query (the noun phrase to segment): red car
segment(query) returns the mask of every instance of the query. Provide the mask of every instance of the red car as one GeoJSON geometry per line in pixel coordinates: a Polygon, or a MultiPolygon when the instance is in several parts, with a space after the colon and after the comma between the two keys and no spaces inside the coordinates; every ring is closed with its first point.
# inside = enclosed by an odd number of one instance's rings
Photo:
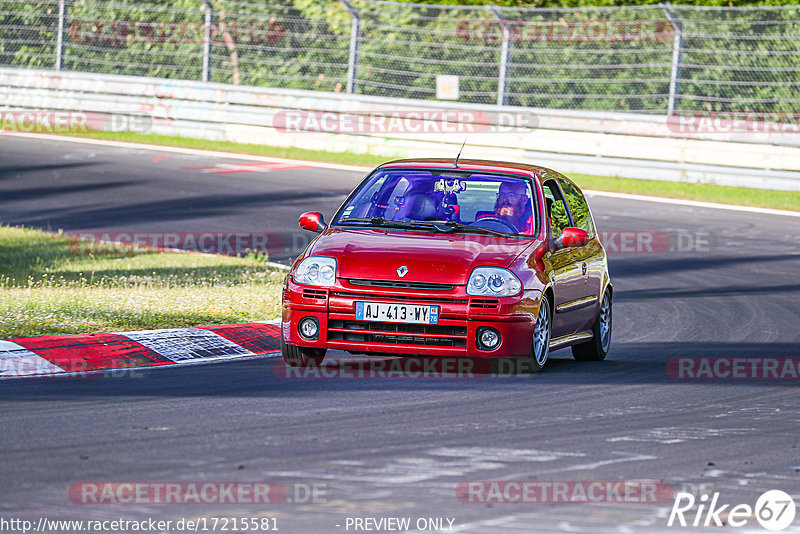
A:
{"type": "Polygon", "coordinates": [[[284,283],[282,311],[282,354],[290,367],[321,363],[328,349],[341,349],[355,354],[530,358],[532,371],[544,369],[550,351],[570,345],[577,360],[603,360],[610,349],[613,289],[609,277],[605,250],[598,238],[591,212],[580,189],[569,178],[549,169],[530,165],[474,160],[419,159],[389,162],[372,171],[342,204],[328,227],[320,213],[310,212],[300,216],[300,227],[320,233],[297,259],[284,283]]]}

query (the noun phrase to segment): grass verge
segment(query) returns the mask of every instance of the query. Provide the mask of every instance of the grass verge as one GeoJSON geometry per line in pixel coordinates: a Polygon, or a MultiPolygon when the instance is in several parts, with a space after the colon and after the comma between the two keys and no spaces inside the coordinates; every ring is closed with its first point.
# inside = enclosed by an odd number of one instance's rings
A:
{"type": "MultiPolygon", "coordinates": [[[[730,204],[800,211],[800,192],[765,190],[707,184],[694,184],[679,182],[631,179],[590,175],[571,175],[581,187],[588,189],[730,204]]],[[[277,147],[203,140],[179,137],[145,134],[102,132],[68,134],[79,137],[199,149],[281,158],[373,167],[385,162],[388,158],[372,155],[277,147]]]]}
{"type": "Polygon", "coordinates": [[[277,318],[280,313],[280,294],[284,274],[251,259],[193,253],[160,252],[147,250],[121,249],[117,247],[91,248],[84,246],[74,238],[66,238],[39,231],[0,225],[0,339],[51,334],[71,334],[99,331],[103,332],[249,322],[277,318]]]}
{"type": "Polygon", "coordinates": [[[616,178],[585,175],[571,175],[575,182],[585,189],[626,193],[689,200],[796,211],[800,211],[800,192],[788,191],[767,190],[709,184],[698,184],[678,182],[616,178]]]}

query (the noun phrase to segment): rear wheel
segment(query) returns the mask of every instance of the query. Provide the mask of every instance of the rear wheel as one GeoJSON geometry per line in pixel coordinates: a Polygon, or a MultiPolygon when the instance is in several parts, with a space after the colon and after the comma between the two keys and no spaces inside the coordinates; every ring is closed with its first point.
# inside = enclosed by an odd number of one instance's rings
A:
{"type": "Polygon", "coordinates": [[[573,357],[577,360],[582,361],[600,361],[604,360],[610,349],[611,342],[612,322],[612,301],[610,293],[607,289],[604,294],[598,315],[592,328],[593,338],[588,342],[572,346],[573,357]]]}
{"type": "Polygon", "coordinates": [[[281,350],[284,362],[287,366],[296,367],[305,367],[314,366],[318,367],[322,362],[326,353],[326,349],[303,347],[286,344],[282,331],[281,336],[281,350]]]}
{"type": "Polygon", "coordinates": [[[530,358],[531,368],[531,372],[537,373],[543,370],[547,363],[548,358],[552,324],[550,305],[545,294],[542,297],[534,331],[533,340],[530,358]]]}

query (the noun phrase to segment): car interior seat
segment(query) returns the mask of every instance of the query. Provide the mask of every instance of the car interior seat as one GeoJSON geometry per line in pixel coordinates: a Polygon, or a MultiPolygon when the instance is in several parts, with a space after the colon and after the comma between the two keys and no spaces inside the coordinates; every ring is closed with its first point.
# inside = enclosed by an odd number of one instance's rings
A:
{"type": "Polygon", "coordinates": [[[436,204],[429,194],[417,192],[406,195],[404,205],[399,210],[395,220],[424,220],[437,217],[437,213],[436,204]]]}

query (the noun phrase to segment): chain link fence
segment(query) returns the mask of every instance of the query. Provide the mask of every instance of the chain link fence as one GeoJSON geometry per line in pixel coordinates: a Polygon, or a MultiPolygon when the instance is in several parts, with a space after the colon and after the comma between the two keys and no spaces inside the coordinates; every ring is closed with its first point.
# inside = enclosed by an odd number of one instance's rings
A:
{"type": "Polygon", "coordinates": [[[278,2],[247,0],[130,0],[103,2],[96,0],[0,0],[0,66],[39,68],[209,81],[233,84],[355,93],[395,98],[437,99],[437,83],[456,85],[458,102],[580,110],[623,111],[656,114],[683,112],[742,112],[752,114],[796,113],[800,105],[800,6],[752,7],[700,7],[665,4],[611,8],[503,8],[492,6],[450,6],[364,0],[285,0],[278,2]]]}

